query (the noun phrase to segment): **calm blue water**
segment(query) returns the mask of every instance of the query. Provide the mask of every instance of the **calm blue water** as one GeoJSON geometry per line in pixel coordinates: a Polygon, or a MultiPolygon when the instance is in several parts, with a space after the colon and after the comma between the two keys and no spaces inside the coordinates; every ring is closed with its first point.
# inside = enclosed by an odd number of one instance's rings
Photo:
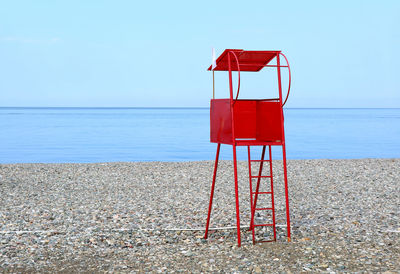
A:
{"type": "MultiPolygon", "coordinates": [[[[216,144],[209,143],[209,109],[117,108],[0,108],[0,163],[57,162],[99,162],[122,161],[171,161],[210,160],[215,158],[216,144]]],[[[287,154],[289,159],[342,158],[400,158],[400,109],[285,109],[285,118],[287,154]]],[[[222,158],[230,159],[232,150],[230,146],[222,146],[222,158]]],[[[239,158],[246,159],[247,155],[243,147],[239,151],[239,158]]],[[[275,149],[273,157],[280,158],[281,150],[275,149]]]]}

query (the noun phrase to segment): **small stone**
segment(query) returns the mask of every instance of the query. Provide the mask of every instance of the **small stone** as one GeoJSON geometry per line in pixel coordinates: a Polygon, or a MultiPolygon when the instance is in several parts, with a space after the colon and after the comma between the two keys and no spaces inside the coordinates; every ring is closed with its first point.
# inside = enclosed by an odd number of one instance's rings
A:
{"type": "Polygon", "coordinates": [[[189,251],[182,251],[183,255],[187,257],[189,257],[193,256],[193,253],[189,251]]]}

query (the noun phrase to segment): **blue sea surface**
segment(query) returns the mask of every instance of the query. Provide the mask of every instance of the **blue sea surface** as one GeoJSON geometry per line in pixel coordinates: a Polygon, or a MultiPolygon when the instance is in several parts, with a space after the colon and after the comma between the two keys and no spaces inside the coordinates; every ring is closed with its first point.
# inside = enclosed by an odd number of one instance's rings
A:
{"type": "MultiPolygon", "coordinates": [[[[216,144],[209,143],[209,108],[0,108],[0,163],[72,163],[131,161],[187,161],[210,160],[215,158],[216,144]]],[[[285,128],[288,159],[313,159],[386,158],[400,158],[400,109],[285,109],[285,128]]],[[[232,146],[222,145],[221,159],[232,159],[232,146]]],[[[239,159],[247,159],[246,149],[240,146],[238,153],[239,159]]],[[[274,149],[274,158],[281,158],[281,151],[278,147],[274,149]]]]}

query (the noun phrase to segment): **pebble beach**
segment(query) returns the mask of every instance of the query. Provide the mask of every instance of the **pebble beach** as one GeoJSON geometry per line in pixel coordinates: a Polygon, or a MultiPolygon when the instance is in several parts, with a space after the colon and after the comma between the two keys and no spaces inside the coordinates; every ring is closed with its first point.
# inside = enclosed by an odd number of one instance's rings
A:
{"type": "Polygon", "coordinates": [[[247,162],[241,160],[238,165],[242,246],[237,246],[235,208],[232,161],[220,161],[216,185],[209,238],[203,240],[214,161],[186,162],[131,162],[84,164],[0,164],[0,272],[152,272],[156,273],[187,272],[289,273],[306,272],[369,272],[400,273],[400,159],[359,159],[354,160],[288,160],[288,172],[292,242],[287,241],[282,161],[273,161],[277,234],[277,241],[253,245],[251,233],[248,229],[250,217],[248,169],[247,162]]]}

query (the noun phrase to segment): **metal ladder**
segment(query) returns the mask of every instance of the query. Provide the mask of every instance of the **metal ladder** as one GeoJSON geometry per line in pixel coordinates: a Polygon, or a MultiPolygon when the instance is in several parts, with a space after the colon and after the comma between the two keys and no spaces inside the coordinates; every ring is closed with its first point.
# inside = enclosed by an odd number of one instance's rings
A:
{"type": "Polygon", "coordinates": [[[276,233],[275,212],[273,182],[272,158],[271,145],[268,145],[269,149],[269,159],[266,160],[264,159],[266,147],[265,144],[262,149],[262,154],[260,160],[251,160],[250,146],[248,146],[248,159],[249,173],[250,195],[251,217],[250,226],[249,230],[252,230],[253,244],[263,242],[267,242],[276,241],[276,233]],[[269,240],[256,240],[255,229],[257,227],[273,227],[273,239],[269,240]],[[272,223],[256,223],[254,222],[256,211],[272,211],[272,223]],[[260,195],[271,195],[271,207],[257,207],[257,201],[260,195]],[[270,189],[266,191],[260,191],[260,186],[262,179],[270,181],[270,189]],[[251,164],[256,162],[260,162],[258,173],[255,177],[252,173],[252,168],[251,164]],[[265,161],[269,163],[269,175],[262,176],[263,165],[265,161]],[[253,190],[253,179],[257,180],[256,181],[256,187],[254,192],[253,190]]]}

